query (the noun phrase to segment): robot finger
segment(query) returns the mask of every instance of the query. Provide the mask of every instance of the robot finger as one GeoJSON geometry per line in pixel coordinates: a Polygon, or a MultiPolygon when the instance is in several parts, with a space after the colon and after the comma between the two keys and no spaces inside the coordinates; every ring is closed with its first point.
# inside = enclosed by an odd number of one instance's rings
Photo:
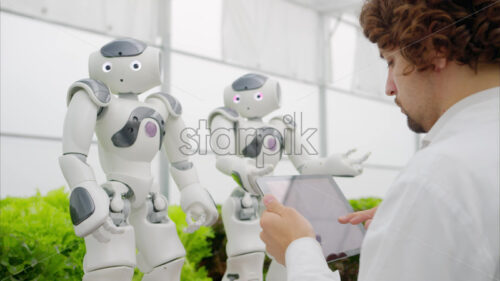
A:
{"type": "Polygon", "coordinates": [[[215,214],[211,215],[208,211],[208,216],[206,218],[205,223],[204,221],[203,225],[208,226],[209,226],[213,225],[216,221],[218,217],[218,214],[215,214]]]}
{"type": "Polygon", "coordinates": [[[344,157],[348,157],[352,154],[358,150],[355,148],[349,150],[343,154],[344,157]]]}
{"type": "Polygon", "coordinates": [[[372,152],[369,152],[367,153],[361,157],[357,159],[356,158],[353,162],[357,164],[362,164],[364,162],[370,157],[371,153],[372,152]]]}
{"type": "Polygon", "coordinates": [[[167,202],[166,198],[162,195],[158,193],[154,193],[153,196],[153,204],[156,211],[162,211],[167,209],[167,202]]]}
{"type": "Polygon", "coordinates": [[[186,221],[188,225],[185,229],[184,227],[184,232],[188,233],[192,233],[197,230],[198,230],[200,226],[202,226],[206,219],[206,216],[204,215],[199,216],[196,220],[193,219],[193,215],[191,210],[189,210],[186,214],[186,221]]]}
{"type": "Polygon", "coordinates": [[[110,218],[108,218],[104,223],[102,227],[107,231],[113,234],[120,234],[124,232],[124,230],[119,228],[116,226],[114,224],[110,218]]]}
{"type": "Polygon", "coordinates": [[[123,209],[125,204],[120,194],[115,194],[112,199],[110,205],[110,209],[114,212],[121,212],[123,209]]]}

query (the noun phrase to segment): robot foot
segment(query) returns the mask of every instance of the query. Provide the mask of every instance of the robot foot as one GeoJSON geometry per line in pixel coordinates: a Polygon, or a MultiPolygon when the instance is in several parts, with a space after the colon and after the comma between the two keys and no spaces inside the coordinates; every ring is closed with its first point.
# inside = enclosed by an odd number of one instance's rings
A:
{"type": "Polygon", "coordinates": [[[262,281],[263,277],[262,272],[263,272],[264,252],[255,252],[247,254],[231,257],[227,261],[227,268],[222,281],[262,281]]]}
{"type": "Polygon", "coordinates": [[[184,257],[159,266],[154,268],[151,272],[144,274],[142,281],[166,281],[164,280],[173,281],[179,281],[183,264],[184,264],[184,257]]]}
{"type": "Polygon", "coordinates": [[[119,266],[117,267],[112,267],[95,270],[90,272],[86,272],[83,277],[82,281],[98,281],[119,280],[124,280],[122,281],[132,280],[134,272],[134,268],[125,266],[119,266]]]}

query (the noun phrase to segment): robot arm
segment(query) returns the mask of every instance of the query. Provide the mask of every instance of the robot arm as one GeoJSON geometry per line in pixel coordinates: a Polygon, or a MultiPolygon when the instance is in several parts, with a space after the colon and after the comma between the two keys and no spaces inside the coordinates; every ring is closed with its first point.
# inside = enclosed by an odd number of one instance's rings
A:
{"type": "Polygon", "coordinates": [[[353,177],[362,173],[362,165],[368,158],[371,153],[367,153],[361,157],[356,159],[348,157],[357,150],[351,149],[345,153],[339,154],[333,154],[325,158],[315,158],[310,156],[307,152],[302,150],[302,140],[296,131],[294,122],[285,118],[276,117],[270,121],[283,132],[285,137],[285,149],[290,159],[300,174],[326,174],[334,176],[353,177]]]}
{"type": "Polygon", "coordinates": [[[72,221],[74,225],[76,235],[84,237],[92,233],[106,241],[105,232],[119,232],[110,221],[108,216],[109,212],[109,198],[106,192],[97,184],[93,170],[86,162],[88,152],[90,147],[98,113],[101,107],[106,106],[106,102],[100,102],[99,89],[100,85],[94,80],[86,79],[75,83],[70,89],[68,100],[69,105],[64,124],[63,137],[63,154],[59,159],[60,166],[63,174],[71,189],[70,200],[70,213],[72,221]]]}
{"type": "Polygon", "coordinates": [[[182,109],[177,100],[172,96],[162,93],[158,93],[148,98],[148,102],[159,105],[161,102],[167,109],[167,114],[164,143],[167,156],[171,165],[170,172],[181,193],[181,206],[186,215],[186,220],[188,224],[187,232],[193,232],[203,225],[208,226],[214,224],[218,217],[218,213],[214,201],[206,189],[201,186],[196,169],[188,156],[183,153],[180,148],[183,142],[181,140],[182,131],[186,128],[184,121],[181,117],[182,109]]]}
{"type": "Polygon", "coordinates": [[[273,165],[266,165],[262,168],[256,167],[256,161],[252,159],[237,156],[236,141],[236,133],[234,127],[235,120],[230,120],[231,116],[223,113],[222,109],[217,110],[222,113],[210,117],[211,139],[211,147],[216,155],[216,168],[225,174],[232,176],[235,181],[244,189],[249,192],[256,195],[262,195],[257,187],[256,182],[257,178],[273,171],[273,165]]]}

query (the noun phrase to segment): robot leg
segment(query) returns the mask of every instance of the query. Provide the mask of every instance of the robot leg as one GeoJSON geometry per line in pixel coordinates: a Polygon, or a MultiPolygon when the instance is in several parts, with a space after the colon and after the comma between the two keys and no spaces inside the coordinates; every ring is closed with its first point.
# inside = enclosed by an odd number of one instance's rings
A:
{"type": "MultiPolygon", "coordinates": [[[[106,233],[107,241],[98,238],[103,236],[102,232],[98,229],[91,234],[85,237],[86,252],[83,263],[84,271],[83,281],[90,281],[119,280],[132,280],[134,269],[136,265],[135,248],[135,239],[134,230],[132,226],[128,224],[127,220],[130,209],[130,202],[126,199],[122,199],[119,210],[113,204],[110,208],[109,219],[120,231],[120,233],[106,233]]],[[[120,187],[121,183],[107,183],[104,187],[111,199],[116,201],[121,199],[122,194],[116,187],[120,187]]]]}
{"type": "Polygon", "coordinates": [[[172,281],[176,281],[180,280],[180,275],[186,252],[177,234],[175,223],[168,218],[167,213],[167,201],[163,196],[156,194],[151,194],[139,208],[133,209],[130,218],[130,222],[134,227],[136,235],[136,243],[138,251],[137,260],[139,269],[145,274],[142,280],[153,281],[165,280],[172,281]]]}
{"type": "Polygon", "coordinates": [[[226,201],[222,208],[222,217],[227,237],[226,251],[228,256],[226,271],[222,280],[226,281],[263,281],[262,275],[264,258],[265,245],[260,239],[259,235],[261,231],[259,222],[260,208],[260,203],[257,198],[237,187],[226,201]]]}

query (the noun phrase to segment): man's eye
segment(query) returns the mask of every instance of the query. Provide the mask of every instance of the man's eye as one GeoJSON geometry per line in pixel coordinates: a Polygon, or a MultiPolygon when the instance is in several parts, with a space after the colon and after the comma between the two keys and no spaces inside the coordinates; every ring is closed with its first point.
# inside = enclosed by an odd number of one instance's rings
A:
{"type": "Polygon", "coordinates": [[[388,61],[387,64],[388,67],[392,67],[394,64],[395,63],[391,60],[392,61],[388,61]]]}

